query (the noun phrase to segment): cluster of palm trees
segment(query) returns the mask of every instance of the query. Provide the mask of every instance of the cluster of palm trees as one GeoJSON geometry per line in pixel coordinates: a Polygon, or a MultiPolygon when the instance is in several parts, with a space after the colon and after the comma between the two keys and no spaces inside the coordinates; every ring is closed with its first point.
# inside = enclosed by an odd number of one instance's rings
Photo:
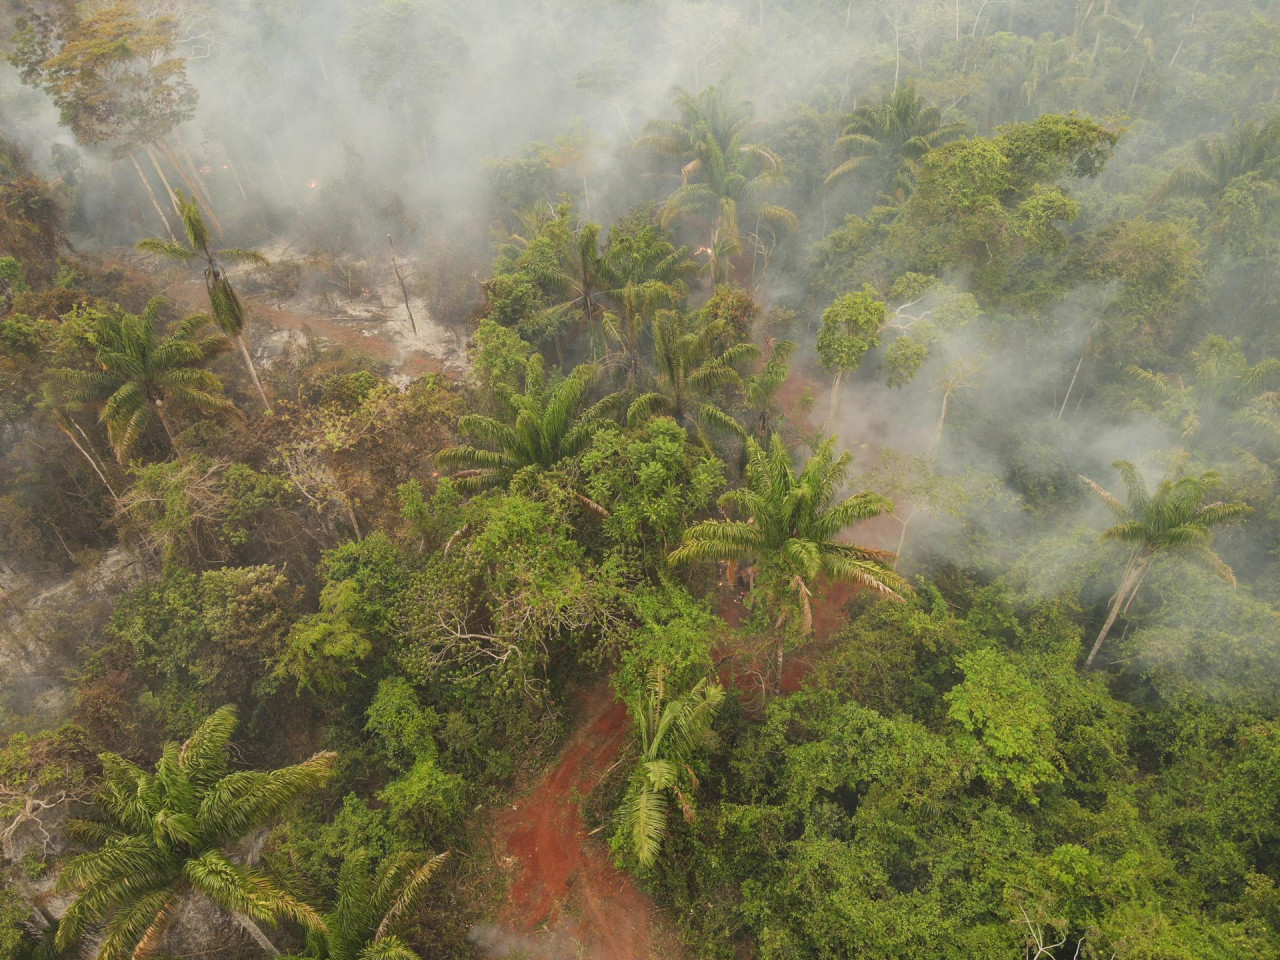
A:
{"type": "Polygon", "coordinates": [[[513,234],[509,244],[517,270],[532,280],[550,303],[538,311],[538,326],[558,332],[551,338],[558,359],[563,360],[562,331],[570,330],[604,348],[609,366],[624,368],[628,385],[634,384],[642,364],[642,346],[647,329],[659,310],[680,305],[687,293],[686,281],[697,267],[683,247],[676,248],[652,222],[635,231],[614,229],[601,248],[599,224],[574,222],[571,205],[561,204],[550,216],[538,207],[520,214],[522,234],[513,234]]]}
{"type": "MultiPolygon", "coordinates": [[[[772,598],[780,607],[777,627],[792,618],[802,635],[812,632],[811,597],[821,578],[849,581],[872,593],[897,599],[910,587],[893,569],[893,555],[841,541],[845,529],[893,509],[887,498],[866,492],[840,498],[851,465],[851,454],[834,455],[834,437],[822,443],[799,471],[782,437],[773,431],[763,443],[710,400],[692,401],[690,396],[732,380],[743,382],[730,364],[736,348],[720,351],[709,361],[706,355],[723,325],[713,320],[702,330],[683,333],[670,349],[658,349],[670,366],[659,375],[664,390],[643,394],[630,404],[626,419],[633,425],[659,413],[683,420],[699,443],[707,443],[702,422],[731,423],[746,450],[742,485],[723,495],[721,509],[735,508],[742,519],[707,520],[685,531],[683,543],[670,555],[671,562],[714,561],[764,565],[781,578],[765,578],[772,588],[785,584],[772,598]],[[785,596],[795,600],[793,618],[785,596]]],[[[460,430],[479,444],[449,447],[438,455],[439,462],[456,470],[454,478],[470,491],[509,486],[518,477],[544,471],[581,452],[622,395],[613,393],[587,407],[589,391],[598,369],[585,364],[549,387],[540,355],[528,361],[525,392],[508,398],[509,422],[474,414],[460,420],[460,430]]],[[[767,366],[752,381],[756,392],[770,397],[785,376],[785,368],[767,366]]],[[[782,640],[778,640],[776,684],[781,682],[782,640]]],[[[607,512],[608,506],[585,502],[597,512],[607,512]]],[[[667,336],[659,331],[656,340],[662,344],[667,336]]]]}
{"type": "MultiPolygon", "coordinates": [[[[729,282],[735,274],[735,262],[750,246],[752,283],[762,280],[772,252],[783,234],[797,229],[798,221],[792,210],[770,199],[788,184],[781,158],[771,149],[749,138],[757,123],[751,103],[734,101],[726,88],[712,86],[696,94],[679,90],[675,99],[679,119],[653,121],[636,145],[679,161],[679,184],[663,203],[657,219],[664,228],[682,222],[699,237],[700,271],[711,285],[729,282]]],[[[913,189],[926,154],[966,133],[965,124],[947,119],[908,83],[883,98],[859,105],[846,117],[834,147],[848,155],[827,174],[827,186],[856,173],[868,172],[878,183],[882,195],[891,202],[902,203],[913,189]]]]}
{"type": "Polygon", "coordinates": [[[733,102],[723,88],[709,87],[695,95],[681,90],[676,97],[680,120],[655,120],[637,144],[680,161],[679,185],[663,204],[659,220],[665,228],[680,220],[699,225],[706,239],[698,253],[706,258],[702,271],[712,285],[729,281],[734,271],[733,258],[743,254],[743,239],[750,239],[756,249],[765,252],[776,243],[777,231],[795,229],[798,220],[792,211],[768,200],[769,195],[786,184],[780,159],[770,149],[746,139],[755,123],[751,104],[733,102]]]}
{"type": "Polygon", "coordinates": [[[171,410],[174,403],[207,416],[236,416],[239,410],[224,394],[221,379],[206,368],[216,356],[237,344],[267,412],[271,408],[253,365],[244,337],[246,312],[221,263],[239,261],[266,262],[257,252],[238,249],[211,251],[208,230],[198,204],[178,192],[178,196],[188,243],[152,238],[139,242],[138,249],[182,262],[202,262],[211,313],[185,317],[167,329],[161,315],[166,301],[156,297],[137,315],[118,308],[98,311],[89,316],[83,339],[94,353],[94,365],[88,369],[66,369],[42,389],[38,405],[84,456],[113,497],[117,496],[93,450],[93,444],[74,416],[86,407],[96,410],[118,461],[123,465],[140,452],[149,439],[163,434],[171,450],[176,448],[178,435],[171,410]]]}
{"type": "Polygon", "coordinates": [[[317,960],[419,960],[400,935],[444,858],[403,853],[385,858],[374,871],[363,850],[347,858],[342,869],[338,901],[324,916],[231,851],[291,808],[303,794],[327,782],[333,771],[337,754],[322,752],[297,765],[268,771],[230,770],[230,741],[238,723],[235,709],[227,705],[208,717],[184,744],[168,743],[151,772],[115,754],[105,754],[96,805],[97,819],[72,821],[71,832],[90,849],[68,861],[59,875],[58,888],[77,896],[56,929],[55,944],[60,951],[72,951],[96,936],[95,960],[123,960],[150,955],[159,947],[184,897],[201,896],[229,913],[266,954],[281,955],[260,924],[296,923],[309,934],[305,957],[317,960]]]}

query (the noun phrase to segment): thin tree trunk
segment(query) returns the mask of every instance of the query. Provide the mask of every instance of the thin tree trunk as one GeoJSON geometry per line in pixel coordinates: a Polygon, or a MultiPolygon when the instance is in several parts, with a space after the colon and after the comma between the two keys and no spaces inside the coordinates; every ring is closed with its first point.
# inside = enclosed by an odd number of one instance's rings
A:
{"type": "Polygon", "coordinates": [[[175,436],[171,424],[165,411],[162,399],[153,402],[157,413],[175,454],[177,453],[177,446],[175,436]]]}
{"type": "Polygon", "coordinates": [[[621,104],[615,100],[610,101],[614,107],[620,118],[629,141],[635,141],[634,135],[621,104]]]}
{"type": "Polygon", "coordinates": [[[163,184],[179,219],[180,227],[182,223],[181,209],[176,195],[167,178],[151,144],[146,144],[144,148],[163,184]]]}
{"type": "Polygon", "coordinates": [[[1056,419],[1060,421],[1063,417],[1067,405],[1088,350],[1092,335],[1091,333],[1085,344],[1069,385],[1058,415],[1056,419]]]}
{"type": "Polygon", "coordinates": [[[241,353],[255,387],[263,403],[265,409],[268,414],[272,413],[271,406],[257,373],[242,330],[236,336],[241,353]]]}
{"type": "Polygon", "coordinates": [[[238,172],[237,166],[231,155],[229,150],[225,150],[227,161],[227,165],[232,173],[238,189],[241,194],[243,199],[247,201],[248,197],[238,172]]]}
{"type": "Polygon", "coordinates": [[[784,662],[785,634],[779,629],[776,643],[775,656],[775,675],[774,692],[775,696],[781,695],[782,689],[784,662]]]}
{"type": "Polygon", "coordinates": [[[1129,101],[1129,107],[1132,108],[1138,94],[1139,86],[1145,70],[1146,64],[1145,60],[1140,64],[1140,68],[1136,77],[1129,101]]]}
{"type": "Polygon", "coordinates": [[[352,503],[350,497],[344,494],[342,498],[349,520],[355,534],[357,541],[361,541],[363,537],[360,525],[352,503]]]}
{"type": "Polygon", "coordinates": [[[399,270],[392,240],[391,234],[387,234],[387,238],[393,270],[401,288],[409,320],[414,337],[416,338],[417,334],[416,329],[416,324],[412,312],[407,287],[399,270]]]}
{"type": "Polygon", "coordinates": [[[1084,663],[1085,669],[1090,668],[1121,611],[1144,575],[1148,560],[1132,561],[1126,569],[1125,574],[1113,600],[1107,617],[1084,663]]]}
{"type": "Polygon", "coordinates": [[[172,146],[162,141],[157,141],[156,146],[175,168],[191,193],[192,197],[204,208],[204,212],[209,222],[214,228],[219,238],[224,239],[225,235],[218,219],[212,208],[211,200],[192,178],[184,167],[182,160],[172,146]]]}
{"type": "Polygon", "coordinates": [[[900,562],[909,526],[916,515],[918,511],[913,511],[911,515],[905,519],[898,518],[901,528],[900,536],[895,553],[895,567],[900,562]]]}
{"type": "Polygon", "coordinates": [[[899,24],[895,21],[894,25],[895,37],[895,67],[893,93],[896,94],[898,90],[899,84],[901,54],[900,47],[900,29],[899,24]]]}
{"type": "Polygon", "coordinates": [[[95,456],[80,443],[72,432],[64,427],[63,431],[73,445],[89,463],[95,473],[106,488],[114,500],[118,501],[120,499],[107,479],[95,456]]]}
{"type": "Polygon", "coordinates": [[[206,205],[210,210],[212,217],[213,199],[206,181],[180,134],[175,130],[172,137],[180,149],[182,157],[185,161],[204,200],[206,205]]]}
{"type": "Polygon", "coordinates": [[[1121,612],[1123,615],[1128,616],[1129,609],[1139,590],[1145,579],[1146,574],[1150,568],[1150,563],[1147,563],[1143,568],[1130,592],[1129,597],[1124,606],[1121,612]]]}
{"type": "MultiPolygon", "coordinates": [[[[1092,53],[1091,62],[1096,62],[1099,53],[1102,40],[1102,30],[1100,26],[1095,35],[1095,42],[1092,53]]],[[[1109,14],[1110,0],[1105,1],[1101,16],[1105,17],[1109,14]]]]}
{"type": "Polygon", "coordinates": [[[932,442],[930,448],[931,453],[935,451],[940,441],[948,409],[949,398],[952,391],[949,387],[948,389],[944,391],[939,417],[932,442]]]}
{"type": "Polygon", "coordinates": [[[273,162],[282,189],[286,187],[286,182],[272,142],[269,136],[264,133],[263,138],[267,146],[269,155],[273,162]]]}
{"type": "Polygon", "coordinates": [[[1073,36],[1078,39],[1080,32],[1088,20],[1096,4],[1092,0],[1084,15],[1078,23],[1074,32],[1073,36]]]}
{"type": "Polygon", "coordinates": [[[828,433],[837,413],[839,403],[839,393],[844,372],[843,368],[838,368],[833,381],[833,385],[831,393],[831,402],[828,415],[822,429],[823,436],[828,433]]]}
{"type": "Polygon", "coordinates": [[[237,923],[268,956],[275,957],[281,956],[280,952],[268,938],[264,932],[252,918],[245,914],[233,911],[232,916],[237,923]]]}
{"type": "Polygon", "coordinates": [[[156,195],[136,158],[136,154],[130,153],[129,158],[134,167],[143,186],[156,211],[161,218],[170,240],[176,242],[176,238],[165,213],[156,195]]]}

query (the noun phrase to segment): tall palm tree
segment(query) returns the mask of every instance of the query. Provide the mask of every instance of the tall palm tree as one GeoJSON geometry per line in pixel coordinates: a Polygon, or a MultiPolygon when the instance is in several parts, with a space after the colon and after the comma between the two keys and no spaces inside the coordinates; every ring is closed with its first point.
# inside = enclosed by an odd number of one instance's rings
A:
{"type": "Polygon", "coordinates": [[[796,347],[795,341],[783,340],[773,342],[769,358],[758,372],[745,379],[743,392],[745,409],[750,432],[759,441],[764,441],[772,430],[777,414],[777,394],[790,376],[788,362],[796,347]]]}
{"type": "Polygon", "coordinates": [[[1073,38],[1045,36],[1038,38],[1024,37],[1012,38],[994,47],[985,70],[986,102],[985,114],[989,125],[1021,119],[1031,119],[1047,111],[1042,108],[1045,98],[1085,82],[1089,71],[1087,59],[1073,38]]]}
{"type": "Polygon", "coordinates": [[[137,316],[119,310],[98,316],[87,335],[95,350],[99,370],[65,370],[62,375],[71,385],[71,397],[75,402],[101,404],[100,418],[107,428],[109,441],[121,463],[125,463],[157,420],[173,446],[176,436],[165,405],[175,399],[205,414],[236,413],[235,405],[221,394],[222,384],[216,375],[203,368],[214,355],[228,346],[223,335],[199,336],[211,322],[207,315],[194,315],[181,320],[167,337],[162,334],[159,313],[163,300],[156,298],[137,316]]]}
{"type": "Polygon", "coordinates": [[[1174,196],[1193,197],[1212,201],[1221,196],[1230,184],[1242,177],[1251,176],[1273,191],[1280,182],[1280,115],[1261,126],[1251,122],[1238,126],[1226,137],[1215,140],[1199,140],[1193,145],[1193,162],[1176,168],[1152,197],[1155,202],[1174,196]]]}
{"type": "Polygon", "coordinates": [[[1280,358],[1268,357],[1250,365],[1239,343],[1215,334],[1207,337],[1190,352],[1191,376],[1187,377],[1149,370],[1135,365],[1128,366],[1125,371],[1137,380],[1159,406],[1157,413],[1182,429],[1181,438],[1188,442],[1195,439],[1213,448],[1219,448],[1236,437],[1231,424],[1248,423],[1253,404],[1267,393],[1267,388],[1280,384],[1280,358]]]}
{"type": "Polygon", "coordinates": [[[1246,515],[1252,509],[1242,502],[1203,502],[1219,480],[1215,472],[1207,472],[1197,476],[1174,476],[1164,480],[1152,495],[1133,463],[1118,460],[1115,464],[1127,489],[1127,502],[1123,502],[1096,482],[1086,477],[1079,477],[1116,515],[1120,522],[1104,531],[1099,540],[1127,544],[1131,549],[1118,589],[1112,600],[1107,617],[1085,661],[1086,668],[1091,665],[1120,613],[1127,610],[1153,563],[1165,556],[1179,556],[1199,563],[1234,586],[1235,574],[1212,548],[1212,528],[1246,515]]]}
{"type": "Polygon", "coordinates": [[[717,393],[727,387],[742,386],[743,380],[736,367],[759,356],[759,349],[752,343],[739,343],[723,349],[719,346],[729,331],[724,319],[701,321],[696,316],[675,311],[660,311],[652,324],[656,388],[635,398],[628,409],[627,422],[633,426],[659,415],[668,415],[691,430],[707,448],[711,448],[705,429],[712,426],[741,435],[741,426],[717,404],[717,393]]]}
{"type": "Polygon", "coordinates": [[[372,870],[367,850],[360,850],[348,857],[341,868],[338,883],[338,900],[333,910],[324,916],[325,929],[312,932],[305,954],[288,960],[422,960],[398,933],[428,891],[434,874],[448,857],[448,852],[429,858],[407,851],[389,855],[372,870]]]}
{"type": "Polygon", "coordinates": [[[310,929],[322,930],[325,924],[313,909],[291,896],[260,871],[232,861],[226,850],[281,815],[305,792],[327,781],[337,755],[321,752],[300,764],[270,771],[228,771],[230,740],[237,723],[235,708],[227,705],[208,717],[184,744],[167,743],[152,774],[118,755],[103,754],[103,777],[97,798],[100,820],[71,822],[72,835],[94,848],[69,860],[58,878],[58,889],[78,893],[57,930],[56,945],[64,952],[83,942],[94,929],[102,933],[94,952],[95,960],[117,960],[148,955],[159,942],[184,893],[196,892],[232,914],[266,951],[278,953],[254,921],[292,920],[310,929]]]}
{"type": "MultiPolygon", "coordinates": [[[[802,635],[812,634],[811,596],[819,576],[850,582],[867,591],[897,601],[911,587],[891,566],[893,554],[839,541],[844,529],[892,510],[892,503],[885,497],[865,491],[837,500],[852,459],[848,452],[834,458],[834,437],[823,442],[798,473],[783,439],[775,432],[766,447],[749,438],[745,441],[748,453],[743,486],[726,492],[720,499],[721,507],[735,506],[743,519],[702,521],[685,531],[682,545],[670,554],[669,562],[726,561],[770,566],[769,588],[789,590],[798,607],[802,635]]],[[[775,692],[780,691],[784,648],[782,631],[777,631],[775,692]]],[[[786,607],[779,612],[778,627],[789,617],[786,607]]],[[[781,605],[781,595],[773,598],[781,605]]]]}
{"type": "Polygon", "coordinates": [[[589,390],[598,372],[593,365],[581,365],[554,385],[547,382],[542,356],[535,354],[527,360],[524,392],[505,399],[513,420],[511,425],[484,415],[466,415],[459,420],[459,432],[481,442],[485,446],[459,445],[442,450],[436,460],[443,465],[461,468],[455,477],[460,487],[473,492],[508,484],[519,471],[531,467],[547,469],[582,450],[589,441],[600,419],[616,401],[616,395],[609,396],[587,409],[583,408],[589,390]]]}
{"type": "Polygon", "coordinates": [[[917,94],[913,85],[906,84],[888,97],[861,105],[853,111],[837,144],[847,149],[850,156],[831,171],[826,180],[830,183],[850,173],[870,166],[879,169],[886,178],[886,192],[892,195],[904,194],[914,183],[925,154],[965,134],[965,125],[959,122],[945,123],[941,111],[917,94]]]}
{"type": "Polygon", "coordinates": [[[572,207],[566,203],[557,208],[555,217],[537,224],[538,231],[520,258],[520,265],[557,301],[551,309],[568,314],[577,311],[581,313],[582,330],[585,334],[592,330],[594,319],[603,312],[603,297],[608,284],[599,244],[600,226],[592,221],[576,226],[571,220],[572,207]]]}
{"type": "Polygon", "coordinates": [[[607,293],[617,309],[604,315],[603,320],[607,334],[620,345],[623,352],[628,388],[634,385],[643,363],[641,352],[643,339],[658,310],[673,307],[682,300],[686,292],[684,279],[697,265],[687,257],[686,247],[675,248],[651,222],[639,230],[610,236],[603,259],[610,287],[607,293]]]}
{"type": "Polygon", "coordinates": [[[256,251],[239,248],[212,250],[207,227],[198,204],[178,189],[176,195],[188,244],[153,237],[140,241],[136,249],[185,263],[198,260],[203,262],[206,287],[214,320],[225,334],[236,341],[251,378],[267,412],[271,412],[270,404],[255,368],[244,335],[246,317],[244,307],[226,275],[223,263],[249,261],[265,265],[268,261],[256,251]]]}
{"type": "Polygon", "coordinates": [[[674,99],[682,115],[679,121],[655,120],[637,144],[681,160],[680,186],[663,202],[659,222],[666,228],[678,220],[693,220],[705,225],[708,232],[707,246],[698,252],[708,254],[708,277],[711,285],[729,280],[732,257],[742,252],[743,224],[755,224],[752,235],[759,238],[762,226],[778,229],[792,229],[798,224],[794,212],[764,199],[786,183],[780,159],[766,147],[745,140],[753,125],[753,109],[749,103],[732,103],[723,89],[710,86],[696,95],[681,90],[674,99]]]}
{"type": "Polygon", "coordinates": [[[623,807],[622,827],[641,866],[647,868],[655,862],[665,835],[672,798],[680,806],[686,819],[692,820],[693,808],[690,796],[699,784],[690,767],[693,756],[707,741],[716,715],[725,697],[725,689],[704,677],[689,690],[681,694],[668,690],[662,671],[655,671],[650,675],[647,689],[635,696],[629,704],[639,743],[640,753],[623,807]]]}

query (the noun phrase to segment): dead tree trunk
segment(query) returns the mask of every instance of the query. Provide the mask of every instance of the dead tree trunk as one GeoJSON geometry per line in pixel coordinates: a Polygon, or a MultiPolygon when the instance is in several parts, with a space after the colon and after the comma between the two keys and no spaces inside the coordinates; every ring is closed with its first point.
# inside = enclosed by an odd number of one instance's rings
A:
{"type": "Polygon", "coordinates": [[[258,375],[245,339],[242,329],[236,337],[239,348],[254,385],[262,401],[267,415],[272,413],[271,406],[258,375]]]}
{"type": "Polygon", "coordinates": [[[143,147],[166,190],[181,225],[182,221],[181,209],[176,195],[167,178],[152,146],[149,144],[143,147]]]}
{"type": "Polygon", "coordinates": [[[416,324],[411,310],[410,301],[405,282],[399,270],[394,248],[391,234],[387,234],[387,238],[393,270],[401,288],[404,301],[412,332],[415,338],[417,337],[416,324]]]}
{"type": "Polygon", "coordinates": [[[170,145],[162,143],[162,149],[167,149],[170,159],[194,196],[198,198],[204,208],[210,222],[214,227],[220,239],[226,237],[214,211],[212,198],[190,155],[182,141],[175,133],[174,138],[181,148],[181,154],[170,145]]]}
{"type": "Polygon", "coordinates": [[[135,154],[130,153],[129,158],[134,167],[143,186],[158,215],[161,217],[165,230],[171,241],[176,242],[176,237],[172,229],[162,206],[136,158],[135,154]]]}

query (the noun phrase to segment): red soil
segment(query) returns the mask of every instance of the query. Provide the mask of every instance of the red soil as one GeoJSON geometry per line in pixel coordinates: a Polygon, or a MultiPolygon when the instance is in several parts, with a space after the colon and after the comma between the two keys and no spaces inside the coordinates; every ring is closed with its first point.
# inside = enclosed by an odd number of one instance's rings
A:
{"type": "Polygon", "coordinates": [[[604,682],[587,690],[582,706],[585,719],[566,744],[556,765],[521,799],[496,817],[495,834],[499,861],[513,871],[507,901],[496,925],[475,928],[472,939],[492,958],[518,957],[545,960],[573,957],[588,960],[645,960],[658,954],[678,960],[681,952],[672,935],[658,924],[655,906],[630,878],[613,867],[606,847],[588,836],[582,818],[581,800],[599,784],[619,755],[628,731],[628,713],[604,682]]]}

